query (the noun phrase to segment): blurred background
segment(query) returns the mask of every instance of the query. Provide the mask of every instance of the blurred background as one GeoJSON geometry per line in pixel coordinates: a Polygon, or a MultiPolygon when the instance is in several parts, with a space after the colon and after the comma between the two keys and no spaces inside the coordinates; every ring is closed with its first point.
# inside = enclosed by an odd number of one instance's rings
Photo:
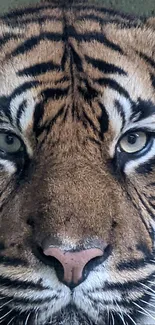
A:
{"type": "MultiPolygon", "coordinates": [[[[129,13],[148,16],[153,15],[155,16],[155,0],[100,0],[100,2],[104,4],[106,7],[115,9],[119,9],[122,11],[129,13]]],[[[38,0],[0,0],[0,14],[1,14],[8,11],[8,10],[13,9],[29,4],[33,4],[38,2],[38,0]]],[[[93,1],[94,0],[90,1],[93,2],[93,1]]]]}

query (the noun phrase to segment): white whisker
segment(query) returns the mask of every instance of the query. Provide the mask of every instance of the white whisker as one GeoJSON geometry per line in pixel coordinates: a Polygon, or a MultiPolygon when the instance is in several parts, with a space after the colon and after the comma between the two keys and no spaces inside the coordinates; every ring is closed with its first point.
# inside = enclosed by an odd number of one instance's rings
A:
{"type": "MultiPolygon", "coordinates": [[[[154,321],[155,319],[155,317],[154,317],[147,311],[142,307],[137,304],[138,303],[133,302],[133,304],[135,304],[138,308],[142,310],[145,315],[146,316],[150,316],[154,321]]],[[[139,309],[138,312],[141,312],[139,309]]]]}
{"type": "Polygon", "coordinates": [[[9,304],[9,303],[13,301],[13,299],[12,299],[8,301],[1,306],[0,304],[0,310],[5,306],[9,304]]]}
{"type": "Polygon", "coordinates": [[[125,313],[128,318],[132,321],[134,325],[138,325],[137,324],[129,314],[125,313]]]}
{"type": "Polygon", "coordinates": [[[25,321],[25,325],[29,324],[28,323],[28,320],[31,314],[31,312],[30,312],[27,317],[25,321]]]}
{"type": "Polygon", "coordinates": [[[153,293],[155,296],[155,291],[151,288],[145,284],[141,283],[140,284],[148,290],[150,291],[149,294],[150,292],[153,293]]]}
{"type": "MultiPolygon", "coordinates": [[[[114,312],[110,311],[110,315],[112,319],[112,325],[116,325],[115,324],[113,313],[114,312]]],[[[111,324],[110,323],[110,325],[111,325],[111,324]]]]}
{"type": "Polygon", "coordinates": [[[155,308],[155,305],[152,304],[143,300],[144,299],[140,299],[141,302],[143,302],[148,305],[154,308],[155,308]]]}
{"type": "Polygon", "coordinates": [[[115,299],[115,303],[118,308],[120,311],[119,313],[118,311],[118,314],[122,321],[124,325],[129,325],[125,322],[124,317],[124,316],[120,307],[116,301],[115,299]]]}
{"type": "Polygon", "coordinates": [[[9,325],[10,325],[15,318],[17,316],[15,316],[6,324],[9,325]]]}
{"type": "Polygon", "coordinates": [[[10,310],[8,310],[10,311],[6,313],[6,314],[1,317],[0,316],[0,321],[4,321],[4,320],[6,317],[7,316],[14,310],[12,309],[10,310]]]}
{"type": "Polygon", "coordinates": [[[36,313],[35,318],[34,325],[38,325],[37,324],[39,313],[37,310],[36,313]]]}

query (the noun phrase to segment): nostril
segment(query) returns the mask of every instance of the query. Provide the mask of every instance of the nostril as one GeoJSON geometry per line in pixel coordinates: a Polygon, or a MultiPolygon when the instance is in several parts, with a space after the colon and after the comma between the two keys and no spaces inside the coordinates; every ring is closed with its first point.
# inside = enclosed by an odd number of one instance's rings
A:
{"type": "Polygon", "coordinates": [[[59,261],[59,260],[52,256],[46,256],[44,253],[42,248],[38,246],[34,251],[35,256],[42,262],[46,265],[47,265],[54,268],[56,272],[58,278],[62,283],[62,280],[64,276],[64,270],[62,265],[59,261]]]}
{"type": "Polygon", "coordinates": [[[88,262],[84,267],[83,271],[83,275],[84,279],[87,278],[88,274],[96,267],[101,264],[108,258],[112,251],[112,249],[111,245],[107,245],[107,246],[104,250],[104,251],[103,255],[95,257],[89,261],[88,262]]]}

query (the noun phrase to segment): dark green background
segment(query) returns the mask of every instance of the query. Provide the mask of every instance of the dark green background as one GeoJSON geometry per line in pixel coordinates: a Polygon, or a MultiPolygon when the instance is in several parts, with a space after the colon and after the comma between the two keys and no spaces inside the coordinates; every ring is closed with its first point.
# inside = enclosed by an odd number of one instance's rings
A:
{"type": "MultiPolygon", "coordinates": [[[[108,0],[100,0],[100,2],[104,4],[106,7],[113,8],[121,9],[122,11],[129,12],[142,15],[155,15],[155,0],[108,0]]],[[[13,9],[17,7],[27,5],[25,4],[30,4],[38,2],[38,0],[0,0],[0,12],[2,13],[7,11],[11,8],[13,8],[13,9]]],[[[94,0],[90,1],[93,2],[93,1],[94,0]]]]}

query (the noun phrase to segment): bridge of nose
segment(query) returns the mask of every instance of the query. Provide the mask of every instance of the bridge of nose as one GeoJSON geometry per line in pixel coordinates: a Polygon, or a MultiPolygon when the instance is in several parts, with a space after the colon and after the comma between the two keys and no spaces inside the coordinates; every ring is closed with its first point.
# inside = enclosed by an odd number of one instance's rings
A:
{"type": "Polygon", "coordinates": [[[74,252],[64,251],[59,248],[54,247],[50,247],[44,250],[44,254],[47,256],[55,257],[61,264],[63,266],[64,272],[64,281],[67,283],[72,283],[76,284],[81,280],[84,267],[89,261],[97,257],[99,257],[103,255],[103,251],[101,249],[97,248],[93,248],[74,252]]]}

